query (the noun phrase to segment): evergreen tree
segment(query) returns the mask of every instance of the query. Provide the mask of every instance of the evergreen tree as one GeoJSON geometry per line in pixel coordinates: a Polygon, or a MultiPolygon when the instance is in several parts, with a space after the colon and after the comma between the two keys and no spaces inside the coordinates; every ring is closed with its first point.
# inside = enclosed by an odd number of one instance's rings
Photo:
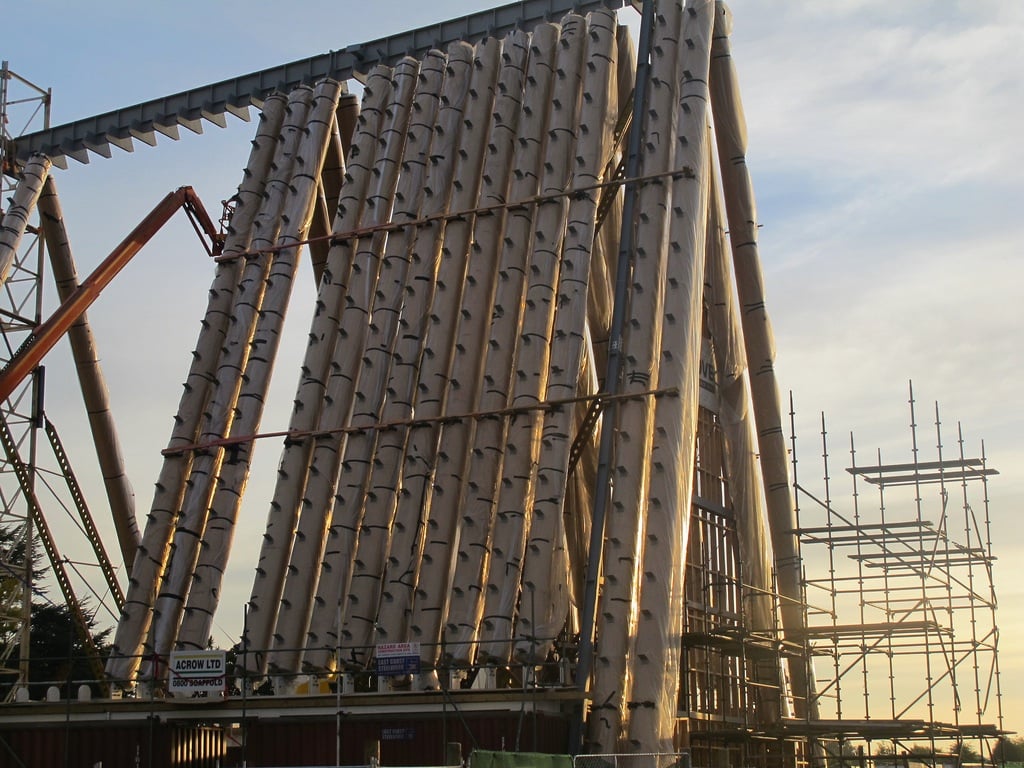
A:
{"type": "Polygon", "coordinates": [[[1012,762],[1017,763],[1024,762],[1024,737],[1005,737],[1000,739],[994,751],[993,757],[997,763],[1002,762],[1012,762]]]}
{"type": "MultiPolygon", "coordinates": [[[[47,688],[54,685],[60,688],[63,696],[76,697],[78,686],[83,683],[90,683],[94,694],[99,694],[99,689],[94,683],[94,676],[88,660],[87,649],[76,627],[73,614],[65,605],[33,604],[30,647],[29,678],[30,698],[37,699],[44,697],[47,688]]],[[[106,642],[110,629],[95,634],[95,620],[88,616],[89,631],[99,652],[104,656],[108,646],[106,642]]]]}
{"type": "MultiPolygon", "coordinates": [[[[29,657],[29,690],[31,699],[42,699],[50,685],[59,686],[63,696],[76,696],[79,683],[92,681],[94,676],[90,667],[85,646],[76,627],[73,613],[64,605],[58,605],[49,600],[44,590],[35,590],[36,599],[32,603],[29,657]]],[[[4,607],[19,604],[24,577],[25,543],[22,531],[0,528],[0,599],[4,607]]],[[[19,636],[21,621],[7,611],[0,621],[0,642],[15,646],[5,666],[10,672],[0,675],[0,700],[6,697],[17,680],[17,671],[22,656],[19,636]]],[[[94,617],[87,612],[88,629],[99,652],[105,656],[109,629],[96,634],[94,617]]],[[[32,551],[33,580],[41,575],[39,552],[32,551]]],[[[92,685],[94,694],[99,694],[99,687],[92,685]]]]}

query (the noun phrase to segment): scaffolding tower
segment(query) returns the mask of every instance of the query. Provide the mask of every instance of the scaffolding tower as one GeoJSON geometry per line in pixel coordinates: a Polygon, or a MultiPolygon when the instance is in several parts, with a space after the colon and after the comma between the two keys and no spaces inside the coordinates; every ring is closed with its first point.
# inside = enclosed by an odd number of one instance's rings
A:
{"type": "Polygon", "coordinates": [[[960,423],[952,449],[945,445],[939,406],[934,406],[934,457],[925,457],[924,438],[917,422],[917,405],[910,385],[910,461],[885,464],[879,451],[867,462],[859,454],[852,433],[849,440],[850,501],[842,504],[833,495],[831,456],[825,418],[821,418],[822,492],[815,492],[797,478],[796,439],[793,443],[794,482],[797,493],[808,617],[805,647],[817,674],[821,720],[801,730],[831,742],[827,753],[839,763],[870,760],[879,766],[912,759],[928,765],[955,764],[966,756],[991,764],[998,739],[1004,735],[997,649],[998,641],[987,479],[998,473],[988,465],[983,442],[977,454],[968,449],[960,423]]]}
{"type": "Polygon", "coordinates": [[[792,664],[805,665],[802,646],[784,639],[777,617],[781,598],[771,578],[768,590],[751,579],[756,564],[743,556],[735,503],[726,470],[719,416],[704,409],[698,431],[698,454],[687,556],[685,629],[682,648],[683,663],[679,709],[687,746],[694,765],[738,765],[762,768],[802,765],[808,752],[802,738],[783,734],[779,729],[782,716],[790,716],[794,706],[784,670],[792,664]]]}
{"type": "MultiPolygon", "coordinates": [[[[16,447],[25,469],[18,468],[6,451],[0,453],[0,673],[6,678],[15,676],[19,685],[28,678],[30,617],[33,589],[32,554],[35,540],[30,501],[36,486],[36,463],[43,370],[39,369],[6,400],[0,403],[0,420],[5,437],[16,447]],[[15,649],[24,649],[14,661],[15,649]]],[[[12,252],[0,301],[0,366],[5,365],[41,321],[42,309],[41,280],[44,250],[38,227],[22,220],[26,235],[12,252]]],[[[13,142],[21,135],[49,127],[51,92],[18,75],[3,61],[0,66],[0,213],[3,223],[0,238],[4,237],[9,224],[8,215],[18,219],[17,202],[13,197],[18,181],[11,173],[13,142]]]]}
{"type": "Polygon", "coordinates": [[[796,766],[801,765],[945,766],[976,762],[987,765],[998,762],[994,748],[1004,736],[998,660],[998,637],[987,481],[998,472],[989,466],[983,444],[976,456],[969,451],[959,423],[953,450],[944,447],[939,406],[934,412],[934,458],[923,456],[911,387],[911,461],[899,463],[861,462],[851,435],[847,473],[853,486],[848,512],[833,495],[828,437],[822,415],[822,492],[797,477],[795,413],[791,405],[793,483],[797,493],[807,629],[800,638],[786,640],[775,619],[782,598],[775,589],[760,591],[745,571],[751,560],[741,555],[740,532],[722,447],[719,415],[702,408],[690,528],[679,708],[679,742],[690,752],[694,765],[796,766]],[[798,665],[815,681],[819,716],[797,718],[785,676],[798,665]]]}
{"type": "MultiPolygon", "coordinates": [[[[121,588],[102,543],[98,529],[55,425],[47,418],[45,410],[45,367],[37,364],[26,376],[18,377],[0,399],[0,661],[0,677],[7,699],[25,696],[30,675],[33,604],[49,604],[69,613],[78,640],[69,639],[69,647],[86,658],[97,680],[103,671],[92,633],[93,611],[103,605],[112,618],[116,615],[109,603],[119,604],[121,588]],[[68,558],[69,533],[86,541],[96,556],[95,561],[68,558]],[[84,571],[98,567],[102,572],[102,587],[94,588],[92,575],[84,571]],[[56,585],[59,597],[48,588],[56,585]]],[[[37,154],[24,164],[15,158],[19,138],[49,128],[52,93],[12,71],[5,60],[0,67],[0,266],[0,373],[8,374],[15,359],[36,342],[43,322],[45,272],[48,264],[61,301],[78,287],[78,279],[50,172],[51,159],[37,154]]],[[[96,432],[110,419],[105,403],[106,386],[99,374],[99,360],[94,340],[83,315],[70,330],[69,337],[96,444],[116,445],[116,439],[96,432]]],[[[105,485],[113,475],[110,462],[101,459],[105,485]]]]}

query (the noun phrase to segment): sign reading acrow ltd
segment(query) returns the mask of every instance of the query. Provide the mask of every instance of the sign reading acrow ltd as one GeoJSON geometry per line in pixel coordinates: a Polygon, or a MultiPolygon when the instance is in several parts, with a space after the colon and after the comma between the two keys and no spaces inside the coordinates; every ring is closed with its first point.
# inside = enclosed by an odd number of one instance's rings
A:
{"type": "Polygon", "coordinates": [[[225,652],[221,650],[208,650],[204,651],[171,652],[168,673],[168,690],[173,693],[214,692],[224,691],[226,684],[226,665],[225,652]]]}

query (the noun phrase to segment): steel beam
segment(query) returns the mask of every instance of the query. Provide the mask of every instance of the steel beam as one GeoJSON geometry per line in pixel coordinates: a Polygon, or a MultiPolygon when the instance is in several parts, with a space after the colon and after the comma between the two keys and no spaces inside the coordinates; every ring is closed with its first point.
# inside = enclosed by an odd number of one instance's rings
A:
{"type": "Polygon", "coordinates": [[[226,113],[248,121],[250,106],[260,107],[267,96],[276,91],[287,92],[302,84],[312,84],[326,77],[343,81],[358,77],[378,63],[393,64],[406,55],[420,57],[432,48],[445,48],[449,43],[461,40],[474,42],[489,36],[502,35],[516,28],[529,28],[545,21],[557,20],[570,11],[585,12],[599,8],[619,9],[631,0],[523,0],[406,32],[350,46],[318,55],[24,135],[15,140],[10,155],[19,167],[35,152],[47,154],[56,166],[66,169],[68,157],[83,163],[89,162],[90,153],[110,158],[110,146],[131,152],[137,140],[154,147],[158,134],[177,140],[179,126],[201,134],[204,121],[226,127],[226,113]]]}

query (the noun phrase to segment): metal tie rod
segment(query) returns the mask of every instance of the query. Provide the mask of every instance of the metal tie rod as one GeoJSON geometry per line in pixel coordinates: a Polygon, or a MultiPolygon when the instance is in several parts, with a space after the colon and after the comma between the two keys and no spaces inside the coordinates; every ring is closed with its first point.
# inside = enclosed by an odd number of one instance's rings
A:
{"type": "Polygon", "coordinates": [[[267,96],[276,91],[287,92],[302,84],[312,84],[326,77],[347,80],[367,72],[376,64],[394,64],[406,55],[420,57],[433,48],[443,49],[450,43],[462,40],[475,42],[486,37],[502,35],[517,28],[530,28],[546,21],[557,20],[571,11],[583,13],[600,8],[618,9],[628,4],[629,0],[523,0],[417,29],[354,45],[285,64],[24,135],[15,140],[9,156],[15,158],[15,168],[5,168],[4,172],[13,173],[35,152],[48,155],[56,167],[67,168],[66,157],[88,164],[90,152],[106,157],[111,157],[111,146],[130,152],[136,140],[155,147],[158,133],[176,140],[179,126],[201,134],[203,120],[226,128],[226,112],[248,121],[250,106],[260,107],[267,96]]]}

